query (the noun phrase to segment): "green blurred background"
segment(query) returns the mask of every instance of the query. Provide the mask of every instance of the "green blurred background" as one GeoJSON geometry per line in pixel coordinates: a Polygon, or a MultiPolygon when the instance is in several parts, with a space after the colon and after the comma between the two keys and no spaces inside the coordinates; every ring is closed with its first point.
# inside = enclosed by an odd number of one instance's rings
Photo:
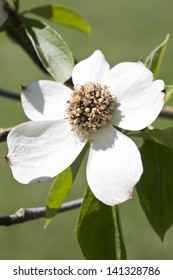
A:
{"type": "MultiPolygon", "coordinates": [[[[173,0],[108,0],[104,1],[98,0],[61,0],[57,1],[43,0],[33,1],[21,0],[21,10],[44,4],[52,3],[63,4],[76,10],[88,20],[92,27],[92,35],[88,37],[81,33],[58,25],[53,25],[67,42],[75,56],[79,60],[85,58],[91,54],[95,48],[101,49],[112,66],[121,61],[137,61],[141,56],[144,60],[152,49],[163,41],[167,33],[173,34],[173,0]]],[[[38,220],[15,226],[0,228],[0,259],[83,259],[82,255],[75,236],[75,227],[79,210],[73,210],[58,215],[46,230],[43,229],[44,219],[38,220]]],[[[160,241],[148,222],[139,204],[138,198],[135,193],[134,200],[120,205],[120,212],[128,259],[173,259],[173,227],[167,233],[164,242],[160,241]]],[[[18,183],[14,180],[4,158],[7,152],[6,142],[0,145],[0,215],[12,214],[21,207],[35,207],[45,205],[47,194],[51,185],[51,181],[41,184],[25,186],[18,183]]],[[[0,87],[9,90],[20,93],[20,85],[26,85],[35,80],[42,79],[51,79],[46,76],[33,64],[25,53],[20,47],[11,41],[4,34],[0,34],[0,87]]],[[[0,97],[0,127],[10,127],[26,120],[20,102],[10,100],[0,97]]],[[[173,84],[173,40],[171,36],[160,74],[161,78],[165,80],[165,84],[173,84]]],[[[78,182],[69,195],[68,200],[81,197],[85,191],[79,178],[78,182]]],[[[167,127],[172,125],[172,120],[159,119],[155,124],[160,127],[167,127]]]]}

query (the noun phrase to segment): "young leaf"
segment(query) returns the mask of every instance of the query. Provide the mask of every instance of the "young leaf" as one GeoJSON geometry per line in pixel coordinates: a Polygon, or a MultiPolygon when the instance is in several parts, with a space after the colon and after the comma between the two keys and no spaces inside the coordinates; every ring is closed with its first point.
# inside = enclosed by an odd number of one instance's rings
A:
{"type": "Polygon", "coordinates": [[[167,45],[169,39],[169,35],[168,33],[164,41],[157,47],[153,50],[147,58],[145,62],[145,64],[153,73],[154,78],[156,79],[158,75],[160,68],[164,55],[167,45]]]}
{"type": "Polygon", "coordinates": [[[126,253],[121,230],[118,212],[116,207],[111,207],[104,204],[96,199],[88,187],[82,206],[79,219],[77,227],[77,236],[79,244],[84,255],[86,259],[99,260],[108,260],[113,259],[115,260],[126,259],[126,253]]]}
{"type": "Polygon", "coordinates": [[[58,175],[56,176],[49,192],[48,197],[46,203],[46,221],[45,228],[48,225],[56,214],[58,209],[59,209],[62,204],[67,196],[71,188],[72,184],[72,172],[70,167],[67,168],[67,169],[58,175]]]}
{"type": "Polygon", "coordinates": [[[33,19],[23,18],[23,20],[26,30],[38,56],[47,70],[57,82],[63,83],[71,77],[72,70],[74,66],[74,62],[72,54],[69,48],[62,38],[54,29],[42,22],[38,20],[33,19]]]}
{"type": "Polygon", "coordinates": [[[163,241],[164,236],[166,232],[173,223],[173,174],[172,170],[173,166],[173,149],[170,149],[162,145],[149,141],[145,141],[141,149],[141,153],[144,169],[141,179],[137,185],[137,190],[141,205],[150,223],[155,231],[163,241]]]}
{"type": "Polygon", "coordinates": [[[87,21],[77,13],[74,11],[68,8],[63,6],[53,5],[46,5],[40,7],[31,9],[29,12],[45,18],[54,22],[67,26],[74,28],[87,34],[90,34],[91,32],[91,28],[87,21]]]}
{"type": "Polygon", "coordinates": [[[165,91],[166,91],[165,99],[164,100],[164,104],[166,104],[171,98],[173,94],[173,85],[166,85],[165,91]]]}

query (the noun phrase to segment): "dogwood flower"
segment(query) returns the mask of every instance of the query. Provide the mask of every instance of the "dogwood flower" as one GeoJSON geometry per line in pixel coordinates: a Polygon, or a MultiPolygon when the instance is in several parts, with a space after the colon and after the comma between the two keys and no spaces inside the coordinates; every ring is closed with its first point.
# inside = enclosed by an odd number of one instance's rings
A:
{"type": "Polygon", "coordinates": [[[110,68],[101,51],[96,50],[90,57],[78,63],[74,68],[72,74],[74,90],[60,83],[51,81],[43,81],[34,82],[22,90],[21,99],[25,113],[31,121],[19,125],[10,132],[7,139],[9,150],[7,158],[14,176],[19,182],[26,184],[46,180],[55,176],[71,165],[88,142],[90,146],[86,170],[88,184],[94,194],[99,200],[108,205],[115,205],[132,198],[133,188],[140,178],[143,171],[141,157],[137,147],[134,142],[120,131],[122,129],[135,131],[143,129],[149,125],[156,119],[162,108],[164,96],[164,82],[160,80],[153,81],[153,75],[142,62],[124,62],[110,68]]]}
{"type": "Polygon", "coordinates": [[[0,0],[0,27],[4,24],[8,17],[8,13],[6,9],[5,8],[5,2],[2,0],[0,0]]]}

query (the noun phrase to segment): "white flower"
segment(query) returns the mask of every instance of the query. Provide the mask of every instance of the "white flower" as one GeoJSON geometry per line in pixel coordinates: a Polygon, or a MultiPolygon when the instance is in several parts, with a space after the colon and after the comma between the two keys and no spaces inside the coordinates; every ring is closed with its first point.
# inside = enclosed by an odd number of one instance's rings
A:
{"type": "Polygon", "coordinates": [[[5,2],[2,0],[0,0],[0,27],[4,24],[8,17],[8,13],[6,9],[5,8],[5,2]]]}
{"type": "Polygon", "coordinates": [[[164,96],[164,82],[160,80],[153,81],[153,75],[142,62],[134,63],[130,62],[120,63],[111,69],[100,51],[96,50],[90,57],[78,63],[74,68],[72,74],[72,79],[75,86],[73,90],[60,83],[49,81],[38,81],[24,88],[22,92],[22,102],[25,113],[32,121],[19,125],[11,131],[8,137],[9,154],[7,158],[15,178],[20,182],[25,184],[46,180],[55,176],[70,166],[80,153],[86,143],[90,142],[90,147],[86,173],[88,183],[93,193],[99,200],[108,205],[115,205],[130,199],[132,195],[133,188],[140,178],[143,170],[140,154],[137,147],[132,140],[120,132],[116,127],[128,130],[141,130],[151,124],[156,118],[162,109],[164,96]]]}

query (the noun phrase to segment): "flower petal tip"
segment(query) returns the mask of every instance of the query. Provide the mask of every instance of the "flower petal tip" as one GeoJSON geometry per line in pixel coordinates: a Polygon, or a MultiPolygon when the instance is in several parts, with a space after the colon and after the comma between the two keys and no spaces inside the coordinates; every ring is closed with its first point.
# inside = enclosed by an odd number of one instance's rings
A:
{"type": "Polygon", "coordinates": [[[5,159],[10,166],[12,165],[11,162],[10,158],[7,156],[5,156],[5,159]]]}
{"type": "Polygon", "coordinates": [[[133,200],[134,196],[133,198],[133,192],[128,191],[130,192],[127,193],[127,197],[126,195],[125,198],[121,201],[116,204],[116,205],[121,204],[125,202],[128,202],[129,200],[133,200]]]}
{"type": "MultiPolygon", "coordinates": [[[[164,84],[164,89],[160,91],[163,93],[166,94],[166,88],[164,84]]],[[[165,95],[164,96],[165,98],[165,95]]]]}
{"type": "Polygon", "coordinates": [[[26,86],[21,85],[21,90],[24,94],[25,93],[29,92],[28,87],[26,86]]]}
{"type": "Polygon", "coordinates": [[[52,179],[52,177],[48,176],[44,176],[36,178],[35,178],[32,180],[31,180],[25,184],[29,184],[27,183],[32,184],[41,183],[48,180],[52,179]]]}
{"type": "Polygon", "coordinates": [[[143,64],[144,64],[144,62],[142,58],[140,57],[137,62],[143,64]]]}
{"type": "Polygon", "coordinates": [[[133,200],[133,193],[131,192],[129,192],[127,198],[127,200],[133,200]]]}

